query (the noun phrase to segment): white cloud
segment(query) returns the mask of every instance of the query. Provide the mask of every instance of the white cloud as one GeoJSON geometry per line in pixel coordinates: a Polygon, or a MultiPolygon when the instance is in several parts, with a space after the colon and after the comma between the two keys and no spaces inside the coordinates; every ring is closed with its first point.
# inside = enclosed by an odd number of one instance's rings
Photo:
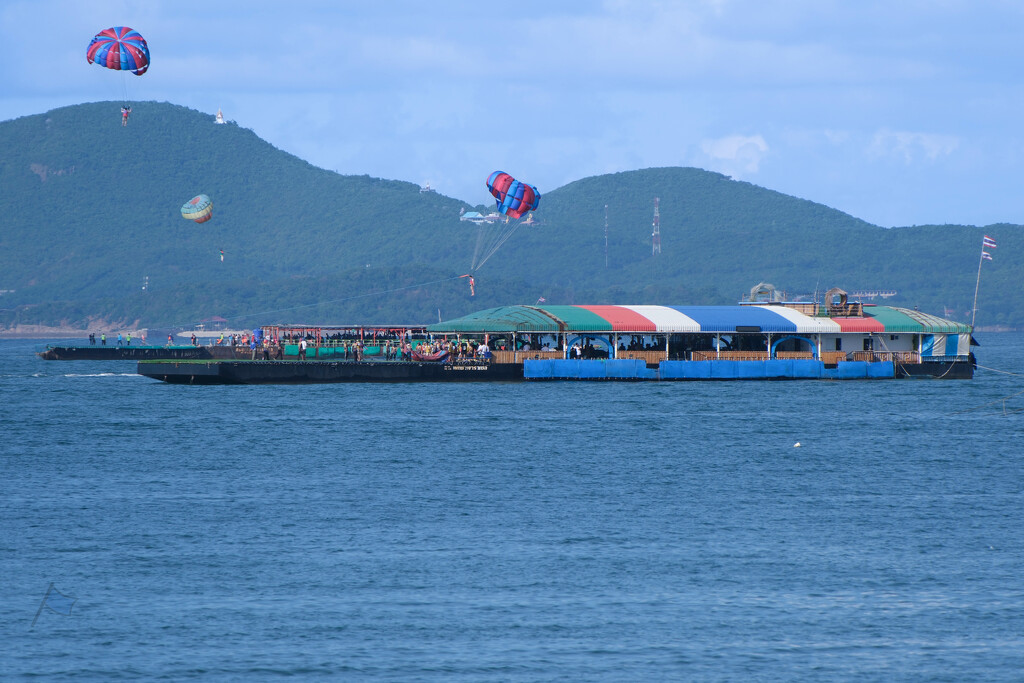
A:
{"type": "Polygon", "coordinates": [[[870,158],[895,158],[909,165],[919,160],[934,161],[941,157],[950,156],[958,147],[961,141],[954,136],[905,131],[896,131],[884,129],[875,133],[867,151],[870,158]]]}
{"type": "Polygon", "coordinates": [[[699,146],[709,168],[736,177],[757,173],[761,160],[770,149],[761,135],[748,136],[736,135],[731,135],[721,138],[702,141],[699,146]]]}

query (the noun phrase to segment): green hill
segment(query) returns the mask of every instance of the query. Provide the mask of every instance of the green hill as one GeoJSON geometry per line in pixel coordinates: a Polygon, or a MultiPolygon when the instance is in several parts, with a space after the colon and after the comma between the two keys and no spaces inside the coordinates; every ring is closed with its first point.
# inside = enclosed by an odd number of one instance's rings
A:
{"type": "MultiPolygon", "coordinates": [[[[78,105],[0,123],[0,211],[0,291],[0,324],[105,324],[185,325],[216,315],[247,324],[277,322],[361,322],[424,323],[502,304],[532,302],[543,296],[549,303],[729,303],[763,280],[796,295],[829,288],[898,290],[890,301],[940,314],[949,306],[963,320],[973,295],[981,235],[987,232],[1000,241],[995,260],[985,264],[978,324],[1024,324],[1024,308],[1011,295],[1010,279],[1024,243],[1021,226],[927,226],[885,230],[830,208],[694,168],[649,169],[583,179],[543,194],[535,225],[523,225],[476,273],[476,297],[458,275],[469,273],[479,232],[497,231],[501,226],[478,227],[458,220],[460,209],[486,211],[405,182],[335,174],[280,151],[237,124],[215,125],[212,116],[167,103],[137,103],[128,126],[121,128],[116,103],[78,105]],[[179,206],[199,192],[214,199],[214,219],[201,225],[182,219],[179,206]],[[660,197],[662,254],[651,256],[653,197],[660,197]],[[605,245],[605,204],[608,208],[607,267],[605,245]]],[[[482,197],[483,181],[492,168],[480,168],[482,197]]]]}

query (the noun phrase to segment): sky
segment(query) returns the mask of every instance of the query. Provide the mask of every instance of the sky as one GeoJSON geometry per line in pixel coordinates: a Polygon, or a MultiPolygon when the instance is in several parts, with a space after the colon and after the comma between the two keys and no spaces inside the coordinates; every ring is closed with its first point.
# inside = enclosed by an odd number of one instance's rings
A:
{"type": "Polygon", "coordinates": [[[884,227],[932,224],[1024,223],[1024,76],[1024,2],[1013,0],[553,0],[409,2],[405,0],[269,2],[254,0],[0,0],[0,33],[6,48],[0,72],[0,121],[45,112],[55,107],[103,100],[164,101],[227,117],[277,147],[326,170],[414,182],[475,205],[491,202],[484,181],[493,170],[503,170],[545,192],[588,176],[653,167],[694,166],[823,204],[884,227]],[[126,76],[87,63],[84,52],[94,34],[116,24],[142,32],[151,49],[151,68],[142,77],[126,76]]]}

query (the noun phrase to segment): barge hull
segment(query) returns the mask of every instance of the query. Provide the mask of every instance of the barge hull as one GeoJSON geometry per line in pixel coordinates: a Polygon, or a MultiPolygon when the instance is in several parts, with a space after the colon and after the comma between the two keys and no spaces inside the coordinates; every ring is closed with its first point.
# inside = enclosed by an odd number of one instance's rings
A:
{"type": "Polygon", "coordinates": [[[170,383],[183,384],[317,384],[340,383],[463,382],[516,382],[524,380],[522,364],[476,364],[454,365],[422,362],[367,362],[287,361],[222,361],[200,362],[148,361],[138,363],[138,374],[170,383]]]}
{"type": "Polygon", "coordinates": [[[913,364],[905,364],[901,363],[896,365],[896,378],[927,378],[950,379],[973,379],[974,364],[967,360],[958,360],[956,361],[940,361],[924,362],[913,364]]]}
{"type": "Polygon", "coordinates": [[[350,383],[570,381],[735,381],[797,379],[838,380],[869,380],[913,378],[970,379],[974,367],[968,362],[901,364],[896,366],[891,362],[844,362],[830,367],[818,361],[665,361],[657,368],[649,368],[641,361],[528,361],[524,363],[469,363],[318,361],[187,361],[159,360],[139,362],[138,373],[164,382],[182,384],[305,384],[350,383]]]}

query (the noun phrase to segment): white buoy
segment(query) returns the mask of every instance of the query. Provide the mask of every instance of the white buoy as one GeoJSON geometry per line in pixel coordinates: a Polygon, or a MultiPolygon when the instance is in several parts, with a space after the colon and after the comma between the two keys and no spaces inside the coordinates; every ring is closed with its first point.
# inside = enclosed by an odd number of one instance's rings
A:
{"type": "Polygon", "coordinates": [[[794,445],[794,447],[801,447],[801,443],[800,442],[796,442],[794,445]]]}

